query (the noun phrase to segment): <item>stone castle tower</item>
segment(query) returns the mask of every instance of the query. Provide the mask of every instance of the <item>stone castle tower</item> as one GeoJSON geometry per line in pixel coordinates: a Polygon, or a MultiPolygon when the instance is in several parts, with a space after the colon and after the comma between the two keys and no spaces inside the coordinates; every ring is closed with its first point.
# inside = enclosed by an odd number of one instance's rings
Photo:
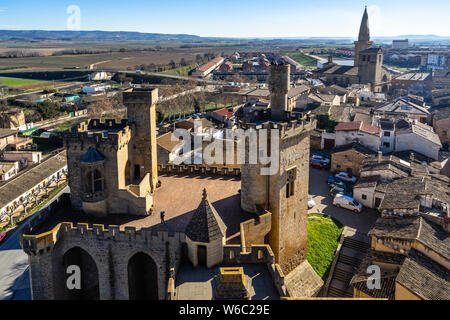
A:
{"type": "Polygon", "coordinates": [[[290,87],[290,64],[273,64],[269,70],[269,76],[268,80],[269,88],[271,95],[271,116],[273,120],[280,121],[284,120],[286,116],[288,101],[288,94],[290,87]]]}
{"type": "MultiPolygon", "coordinates": [[[[265,240],[271,246],[277,262],[286,275],[302,263],[306,258],[307,222],[307,205],[309,174],[309,155],[310,141],[309,134],[314,126],[314,122],[303,119],[291,120],[287,104],[287,92],[290,86],[289,73],[289,66],[272,64],[270,68],[269,86],[271,94],[271,106],[272,120],[259,126],[254,126],[255,130],[266,129],[270,132],[275,131],[279,138],[279,155],[277,172],[272,175],[261,175],[261,169],[267,166],[260,164],[243,164],[241,171],[242,176],[241,183],[241,206],[245,211],[257,213],[264,209],[272,213],[271,229],[265,240]]],[[[268,140],[268,150],[271,150],[271,144],[276,142],[268,140]]],[[[252,128],[251,124],[243,124],[245,129],[252,128]]],[[[249,148],[247,146],[246,151],[248,157],[249,148]]],[[[268,138],[272,135],[268,133],[268,138]]]]}
{"type": "Polygon", "coordinates": [[[69,185],[71,189],[72,208],[99,216],[105,216],[109,214],[123,214],[148,215],[154,201],[152,196],[158,182],[156,156],[156,125],[155,106],[158,96],[158,89],[135,88],[125,92],[123,96],[124,103],[128,110],[128,118],[121,121],[109,120],[102,122],[98,119],[92,119],[81,124],[64,137],[65,146],[67,150],[68,168],[70,173],[69,180],[69,185]]]}
{"type": "Polygon", "coordinates": [[[130,143],[133,146],[129,153],[130,168],[132,172],[127,172],[133,181],[137,181],[149,174],[151,192],[155,191],[158,180],[157,171],[157,161],[156,122],[156,103],[158,99],[158,89],[137,88],[123,92],[123,103],[127,108],[128,123],[134,127],[133,133],[130,143]]]}

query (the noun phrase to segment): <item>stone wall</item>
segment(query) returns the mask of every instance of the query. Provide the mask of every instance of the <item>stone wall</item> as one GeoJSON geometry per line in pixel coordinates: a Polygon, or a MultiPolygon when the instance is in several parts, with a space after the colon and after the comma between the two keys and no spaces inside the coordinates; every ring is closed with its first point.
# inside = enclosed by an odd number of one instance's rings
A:
{"type": "Polygon", "coordinates": [[[266,213],[258,217],[258,219],[251,219],[241,223],[240,226],[240,234],[242,250],[243,252],[247,252],[248,248],[251,248],[252,245],[265,244],[265,236],[269,233],[271,229],[271,225],[272,215],[270,212],[266,212],[266,213]]]}
{"type": "Polygon", "coordinates": [[[170,269],[181,256],[181,245],[185,240],[184,233],[171,233],[165,229],[156,231],[149,229],[136,230],[130,226],[121,231],[119,227],[111,226],[107,229],[102,225],[94,225],[90,227],[86,224],[79,224],[75,227],[70,223],[61,223],[49,233],[38,235],[23,235],[22,244],[24,250],[29,256],[31,280],[33,291],[33,299],[65,299],[65,288],[66,270],[62,270],[64,254],[72,248],[78,247],[84,250],[95,262],[98,273],[100,299],[129,299],[128,276],[128,262],[137,252],[142,252],[150,256],[157,266],[158,292],[159,299],[166,299],[168,280],[170,276],[170,269]]]}
{"type": "Polygon", "coordinates": [[[331,160],[331,167],[330,171],[334,173],[341,171],[347,172],[355,176],[359,176],[364,160],[368,158],[368,156],[352,149],[347,151],[332,153],[331,160]]]}

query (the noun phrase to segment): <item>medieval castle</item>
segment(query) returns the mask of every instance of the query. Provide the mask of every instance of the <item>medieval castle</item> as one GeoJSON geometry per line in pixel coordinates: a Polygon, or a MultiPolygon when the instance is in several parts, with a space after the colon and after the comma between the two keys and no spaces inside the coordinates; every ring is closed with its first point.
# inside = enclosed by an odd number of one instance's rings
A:
{"type": "MultiPolygon", "coordinates": [[[[238,267],[246,263],[267,265],[274,285],[280,296],[313,296],[318,294],[323,282],[306,260],[308,175],[309,171],[309,133],[315,126],[314,118],[294,118],[287,106],[287,94],[290,86],[289,65],[272,64],[270,69],[271,119],[253,123],[239,123],[242,129],[267,130],[277,132],[279,140],[279,168],[274,175],[261,175],[262,164],[245,164],[234,170],[196,165],[169,166],[158,170],[157,162],[155,105],[159,94],[156,88],[134,88],[123,93],[123,102],[127,109],[127,118],[118,123],[113,120],[100,121],[95,119],[82,123],[64,136],[67,151],[71,205],[43,215],[23,231],[22,245],[29,258],[33,299],[176,299],[175,281],[180,271],[179,266],[185,260],[194,267],[203,265],[209,268],[218,265],[238,267]],[[82,279],[80,291],[67,289],[67,268],[72,265],[80,266],[82,279]],[[223,175],[221,179],[204,179],[205,175],[223,175]]],[[[234,297],[233,290],[225,285],[220,294],[234,297]]],[[[227,279],[223,273],[220,279],[227,279]]],[[[247,142],[246,153],[250,150],[247,142]]]]}

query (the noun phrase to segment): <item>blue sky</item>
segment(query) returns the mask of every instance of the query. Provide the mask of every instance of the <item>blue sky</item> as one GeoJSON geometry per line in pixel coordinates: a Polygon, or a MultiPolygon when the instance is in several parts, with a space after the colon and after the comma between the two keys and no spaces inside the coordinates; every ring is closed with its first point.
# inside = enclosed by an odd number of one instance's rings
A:
{"type": "Polygon", "coordinates": [[[450,0],[373,0],[369,1],[351,0],[270,0],[229,0],[225,1],[209,0],[75,0],[0,0],[0,29],[21,29],[66,30],[69,16],[66,11],[70,5],[78,5],[81,11],[80,30],[133,31],[163,33],[183,33],[204,36],[235,37],[291,37],[314,36],[331,36],[356,37],[365,4],[369,9],[371,36],[393,36],[409,34],[431,34],[450,36],[450,25],[448,18],[450,7],[450,0]]]}

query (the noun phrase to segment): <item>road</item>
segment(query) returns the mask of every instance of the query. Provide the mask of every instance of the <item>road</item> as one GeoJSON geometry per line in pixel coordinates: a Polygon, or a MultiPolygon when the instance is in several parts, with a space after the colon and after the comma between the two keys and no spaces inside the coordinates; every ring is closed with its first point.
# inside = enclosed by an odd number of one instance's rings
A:
{"type": "MultiPolygon", "coordinates": [[[[28,223],[23,223],[10,235],[8,237],[5,242],[0,245],[0,300],[31,300],[31,295],[28,268],[28,257],[22,249],[20,245],[19,233],[28,223]]],[[[70,192],[69,187],[66,187],[40,210],[43,211],[61,195],[70,192]]],[[[27,219],[34,219],[38,213],[37,213],[27,219]]]]}
{"type": "Polygon", "coordinates": [[[163,102],[172,100],[179,97],[198,92],[213,92],[217,91],[217,88],[214,86],[209,86],[205,87],[201,86],[198,86],[194,89],[192,89],[181,92],[170,96],[159,99],[159,102],[163,102]]]}
{"type": "Polygon", "coordinates": [[[316,204],[316,206],[309,210],[309,213],[322,213],[334,217],[344,225],[355,229],[360,232],[365,234],[371,230],[376,221],[380,214],[376,210],[364,207],[362,213],[355,213],[346,209],[335,207],[332,203],[333,200],[329,194],[329,188],[327,182],[328,175],[331,175],[329,171],[310,168],[309,193],[316,204]]]}

